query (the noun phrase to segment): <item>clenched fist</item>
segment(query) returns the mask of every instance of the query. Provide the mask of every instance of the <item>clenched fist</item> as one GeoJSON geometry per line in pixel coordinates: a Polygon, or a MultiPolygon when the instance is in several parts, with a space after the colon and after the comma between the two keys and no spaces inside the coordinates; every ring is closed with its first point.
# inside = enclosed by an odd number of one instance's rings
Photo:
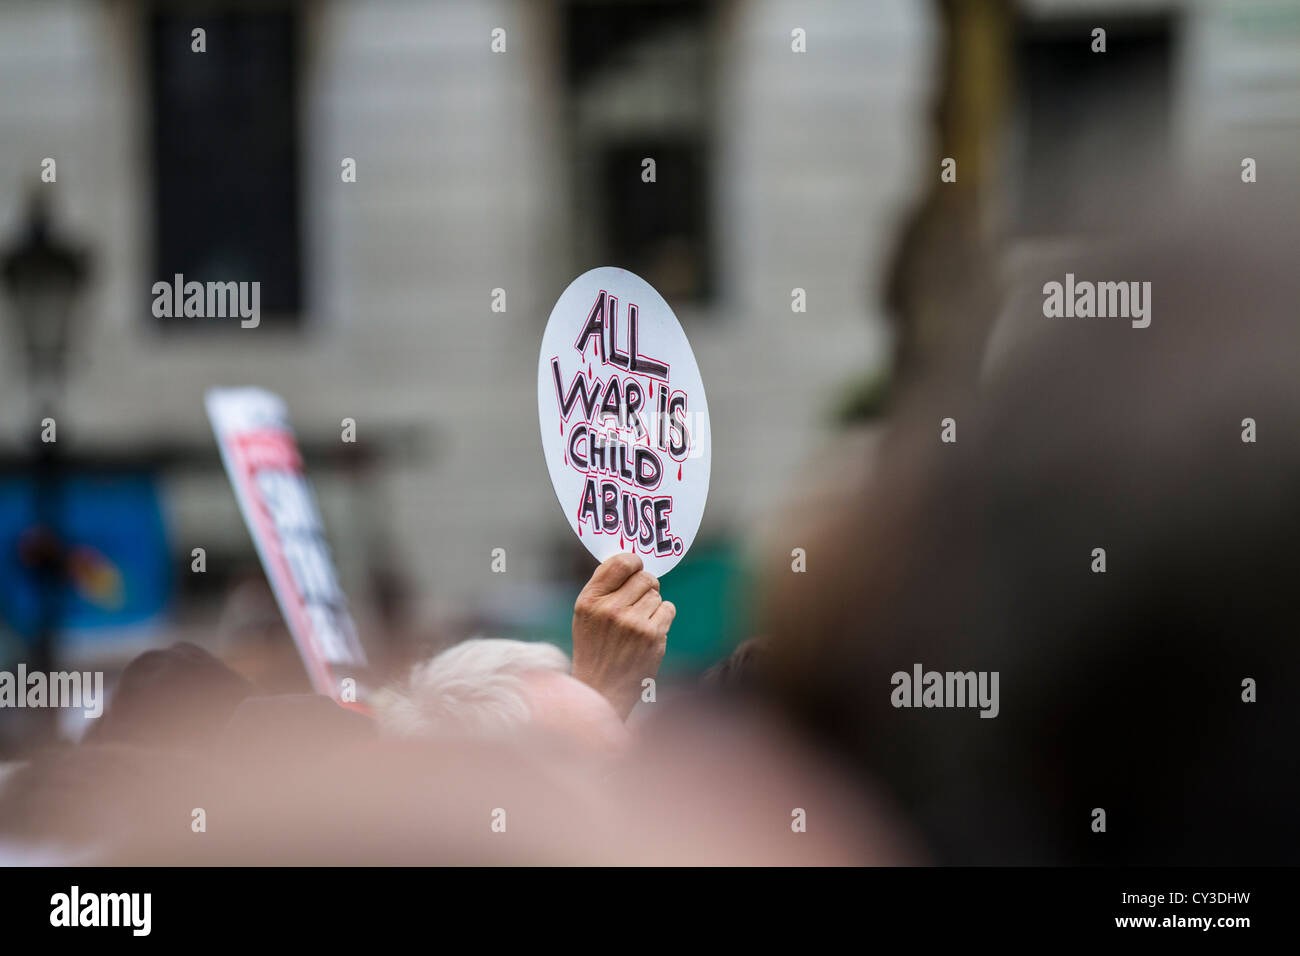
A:
{"type": "Polygon", "coordinates": [[[599,691],[613,706],[621,718],[626,719],[638,700],[643,679],[656,676],[666,649],[667,634],[676,612],[675,606],[661,597],[659,579],[644,571],[641,558],[631,553],[619,553],[609,558],[597,568],[575,602],[573,625],[573,676],[599,691]]]}

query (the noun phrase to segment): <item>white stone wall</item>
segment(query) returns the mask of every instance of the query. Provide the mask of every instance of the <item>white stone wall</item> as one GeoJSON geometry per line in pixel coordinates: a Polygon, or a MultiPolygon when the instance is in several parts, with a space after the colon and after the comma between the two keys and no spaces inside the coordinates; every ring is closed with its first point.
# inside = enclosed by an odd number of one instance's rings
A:
{"type": "MultiPolygon", "coordinates": [[[[355,417],[361,431],[386,421],[430,428],[432,457],[380,476],[383,518],[430,615],[467,606],[546,579],[552,545],[568,531],[550,490],[539,446],[533,382],[541,329],[554,299],[573,276],[596,263],[568,262],[553,9],[523,2],[327,2],[307,6],[309,41],[303,83],[302,183],[308,312],[297,335],[250,331],[221,342],[201,336],[158,336],[149,313],[148,191],[139,20],[135,3],[47,2],[0,5],[0,231],[10,236],[20,214],[21,187],[48,154],[58,159],[57,210],[61,226],[94,246],[98,265],[68,407],[68,433],[129,446],[145,438],[208,436],[200,395],[211,384],[256,383],[285,395],[300,434],[335,435],[342,416],[355,417]],[[510,575],[489,575],[489,551],[507,547],[510,575]],[[508,53],[492,55],[488,35],[498,25],[508,30],[508,53]],[[338,181],[343,156],[359,161],[355,186],[338,181]],[[493,287],[507,289],[508,313],[488,309],[493,287]]],[[[876,304],[882,259],[907,201],[919,185],[934,30],[928,5],[905,0],[876,3],[755,1],[723,4],[718,39],[718,106],[713,177],[720,293],[707,317],[682,309],[708,387],[714,438],[713,490],[702,533],[747,535],[752,522],[788,491],[805,455],[826,439],[829,410],[847,380],[884,357],[876,304]],[[808,31],[808,53],[790,52],[790,29],[808,31]],[[807,289],[808,314],[791,313],[790,292],[807,289]]],[[[169,488],[177,546],[247,540],[228,490],[220,482],[184,481],[169,488]]],[[[358,520],[344,495],[324,486],[325,508],[346,582],[359,576],[358,520]]],[[[13,355],[5,354],[0,389],[0,438],[17,443],[27,415],[13,355]]]]}

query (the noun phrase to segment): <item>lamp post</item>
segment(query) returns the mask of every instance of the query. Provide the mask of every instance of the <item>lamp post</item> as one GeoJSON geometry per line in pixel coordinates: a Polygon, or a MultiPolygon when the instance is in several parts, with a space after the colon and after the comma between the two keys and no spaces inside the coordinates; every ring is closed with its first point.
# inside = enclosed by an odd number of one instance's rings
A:
{"type": "Polygon", "coordinates": [[[21,236],[0,256],[0,277],[10,300],[9,312],[25,355],[25,364],[36,413],[33,462],[35,526],[20,544],[23,562],[32,568],[37,583],[38,609],[33,665],[37,671],[50,671],[54,658],[54,643],[59,625],[59,597],[66,579],[60,536],[60,465],[56,442],[43,440],[41,420],[56,417],[77,310],[76,301],[85,284],[89,269],[88,257],[82,250],[62,244],[51,233],[44,187],[37,187],[30,197],[21,236]]]}

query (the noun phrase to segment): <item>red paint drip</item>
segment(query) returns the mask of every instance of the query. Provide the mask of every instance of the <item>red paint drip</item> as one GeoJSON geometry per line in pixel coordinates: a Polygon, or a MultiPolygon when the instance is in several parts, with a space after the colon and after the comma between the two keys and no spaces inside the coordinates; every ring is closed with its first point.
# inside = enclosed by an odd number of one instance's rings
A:
{"type": "Polygon", "coordinates": [[[677,477],[679,481],[682,479],[682,467],[680,463],[679,464],[678,474],[677,477]]]}

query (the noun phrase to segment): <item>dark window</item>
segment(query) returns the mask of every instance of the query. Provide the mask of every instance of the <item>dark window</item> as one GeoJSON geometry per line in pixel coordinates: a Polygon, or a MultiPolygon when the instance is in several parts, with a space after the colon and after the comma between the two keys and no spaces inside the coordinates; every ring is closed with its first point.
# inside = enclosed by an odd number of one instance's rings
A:
{"type": "Polygon", "coordinates": [[[1021,155],[1016,165],[1015,220],[1022,233],[1064,233],[1087,227],[1111,210],[1139,202],[1150,185],[1166,179],[1173,61],[1172,21],[1164,16],[1135,18],[1098,17],[1085,20],[1021,21],[1017,43],[1019,101],[1016,120],[1021,155]],[[1092,53],[1092,30],[1097,27],[1106,29],[1106,52],[1092,53]]]}
{"type": "Polygon", "coordinates": [[[607,146],[604,151],[601,181],[606,199],[601,233],[612,264],[620,265],[644,277],[665,296],[698,299],[708,295],[708,274],[706,165],[703,144],[688,138],[678,142],[665,138],[607,146]],[[641,182],[642,157],[655,157],[657,181],[652,185],[641,182]]]}
{"type": "Polygon", "coordinates": [[[573,88],[581,87],[603,72],[625,61],[642,45],[656,34],[683,28],[693,33],[703,29],[707,16],[707,4],[699,0],[571,0],[566,9],[566,79],[573,88]]]}
{"type": "Polygon", "coordinates": [[[706,301],[712,292],[710,149],[709,133],[712,121],[711,4],[692,0],[661,2],[578,0],[565,5],[565,72],[571,151],[571,181],[578,271],[599,265],[618,265],[640,274],[672,303],[706,301]],[[655,182],[643,181],[643,161],[654,159],[655,182]]]}
{"type": "MultiPolygon", "coordinates": [[[[194,17],[168,8],[153,12],[149,25],[154,207],[154,280],[170,281],[179,272],[189,281],[259,281],[262,322],[296,322],[302,304],[298,201],[297,16],[291,9],[243,10],[194,17]],[[206,53],[192,52],[192,30],[206,29],[206,53]]],[[[217,323],[162,319],[169,326],[238,328],[238,323],[217,323]]]]}

